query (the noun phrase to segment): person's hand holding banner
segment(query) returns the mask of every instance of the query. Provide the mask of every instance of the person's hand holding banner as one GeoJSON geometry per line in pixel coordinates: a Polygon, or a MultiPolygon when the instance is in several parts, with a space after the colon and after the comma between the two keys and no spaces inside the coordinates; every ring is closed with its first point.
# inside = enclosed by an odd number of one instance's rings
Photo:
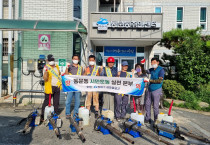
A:
{"type": "Polygon", "coordinates": [[[149,82],[149,79],[148,78],[144,78],[144,82],[149,82]]]}

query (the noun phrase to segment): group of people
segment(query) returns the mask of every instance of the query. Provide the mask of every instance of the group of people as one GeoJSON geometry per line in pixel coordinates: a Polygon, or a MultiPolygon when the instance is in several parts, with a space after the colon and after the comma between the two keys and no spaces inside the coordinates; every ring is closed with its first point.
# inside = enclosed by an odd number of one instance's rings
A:
{"type": "MultiPolygon", "coordinates": [[[[130,96],[130,107],[132,108],[136,106],[138,112],[145,114],[146,112],[145,122],[151,122],[151,105],[153,101],[154,115],[154,120],[156,120],[159,113],[159,104],[160,98],[162,91],[162,87],[164,76],[164,70],[159,64],[159,58],[151,58],[151,65],[153,67],[148,70],[144,70],[144,62],[140,62],[135,65],[135,69],[132,69],[132,74],[128,73],[128,62],[123,60],[122,64],[121,71],[114,67],[115,60],[112,56],[107,59],[107,66],[105,67],[96,65],[96,59],[94,55],[89,55],[89,66],[84,68],[79,65],[80,59],[79,55],[75,54],[72,57],[72,63],[66,67],[66,71],[63,75],[75,75],[82,76],[80,75],[89,76],[96,76],[115,77],[138,78],[143,78],[145,83],[144,93],[140,96],[130,96]],[[148,74],[152,75],[148,80],[148,74]]],[[[54,96],[53,97],[53,104],[55,113],[59,113],[58,109],[59,105],[60,90],[62,89],[61,72],[59,71],[59,67],[55,63],[54,57],[50,54],[47,58],[47,64],[43,70],[43,78],[45,82],[45,99],[43,103],[42,110],[42,116],[43,118],[45,108],[48,104],[50,95],[54,96]]],[[[119,121],[124,118],[125,118],[128,106],[129,96],[125,94],[119,94],[107,92],[103,92],[103,106],[102,108],[110,110],[114,112],[116,120],[119,121]]],[[[66,100],[66,118],[69,119],[71,114],[71,103],[73,98],[75,99],[74,108],[73,114],[77,114],[79,109],[80,103],[81,92],[68,92],[66,100]]],[[[97,118],[99,114],[99,92],[87,92],[85,104],[85,107],[90,110],[93,99],[93,105],[95,109],[95,117],[97,118]]]]}

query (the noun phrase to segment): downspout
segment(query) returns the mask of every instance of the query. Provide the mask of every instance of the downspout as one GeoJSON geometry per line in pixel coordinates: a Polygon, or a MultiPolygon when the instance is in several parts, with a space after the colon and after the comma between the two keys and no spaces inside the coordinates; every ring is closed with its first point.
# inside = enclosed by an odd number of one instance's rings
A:
{"type": "MultiPolygon", "coordinates": [[[[12,31],[8,31],[8,94],[10,95],[12,90],[12,86],[11,75],[11,62],[12,48],[12,31]]],[[[9,10],[9,14],[8,19],[12,19],[12,0],[9,0],[8,2],[9,10]]]]}
{"type": "MultiPolygon", "coordinates": [[[[18,33],[18,45],[17,49],[18,47],[17,58],[18,58],[17,65],[17,69],[18,67],[17,72],[17,90],[20,90],[21,88],[21,61],[19,59],[21,56],[21,46],[22,40],[21,42],[22,37],[20,36],[22,36],[22,32],[20,30],[18,33]]],[[[19,0],[18,13],[18,18],[19,20],[22,19],[22,0],[19,0]]]]}
{"type": "Polygon", "coordinates": [[[115,11],[116,5],[116,0],[114,0],[114,12],[117,12],[115,11]]]}
{"type": "MultiPolygon", "coordinates": [[[[3,46],[2,48],[3,40],[3,34],[1,29],[0,34],[0,98],[2,95],[2,50],[3,46]]],[[[0,19],[4,18],[3,17],[3,0],[0,0],[0,19]]]]}

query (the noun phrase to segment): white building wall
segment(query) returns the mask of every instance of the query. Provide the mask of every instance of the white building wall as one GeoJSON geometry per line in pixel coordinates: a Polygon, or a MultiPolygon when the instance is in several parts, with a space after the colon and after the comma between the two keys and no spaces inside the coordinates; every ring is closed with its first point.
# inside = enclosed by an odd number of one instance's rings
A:
{"type": "MultiPolygon", "coordinates": [[[[166,32],[176,28],[177,7],[183,7],[183,29],[194,29],[200,26],[200,7],[206,7],[207,9],[207,30],[203,30],[202,33],[204,35],[209,35],[210,33],[210,0],[145,0],[143,1],[139,0],[135,0],[133,5],[133,1],[128,0],[124,0],[124,12],[127,12],[127,7],[129,6],[133,6],[134,4],[134,12],[145,13],[154,13],[155,11],[155,7],[162,7],[163,19],[163,32],[166,32]]],[[[156,44],[154,47],[154,54],[161,54],[160,58],[164,52],[168,54],[172,54],[172,50],[169,50],[156,44]]]]}
{"type": "Polygon", "coordinates": [[[44,0],[46,1],[40,0],[24,0],[23,3],[23,19],[32,20],[67,20],[68,16],[67,14],[68,12],[68,6],[72,6],[68,4],[72,0],[44,0]]]}

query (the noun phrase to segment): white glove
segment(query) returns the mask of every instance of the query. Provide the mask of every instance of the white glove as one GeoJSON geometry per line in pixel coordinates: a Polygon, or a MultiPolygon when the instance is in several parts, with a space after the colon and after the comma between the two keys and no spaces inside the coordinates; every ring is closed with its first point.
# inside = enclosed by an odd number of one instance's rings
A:
{"type": "Polygon", "coordinates": [[[48,70],[47,66],[44,66],[44,71],[47,72],[48,70]]]}
{"type": "Polygon", "coordinates": [[[148,78],[144,78],[144,82],[149,82],[149,79],[148,78]]]}
{"type": "Polygon", "coordinates": [[[66,74],[63,72],[62,71],[61,76],[64,76],[66,74]]]}
{"type": "Polygon", "coordinates": [[[67,63],[67,68],[71,67],[70,66],[70,63],[67,63]]]}

